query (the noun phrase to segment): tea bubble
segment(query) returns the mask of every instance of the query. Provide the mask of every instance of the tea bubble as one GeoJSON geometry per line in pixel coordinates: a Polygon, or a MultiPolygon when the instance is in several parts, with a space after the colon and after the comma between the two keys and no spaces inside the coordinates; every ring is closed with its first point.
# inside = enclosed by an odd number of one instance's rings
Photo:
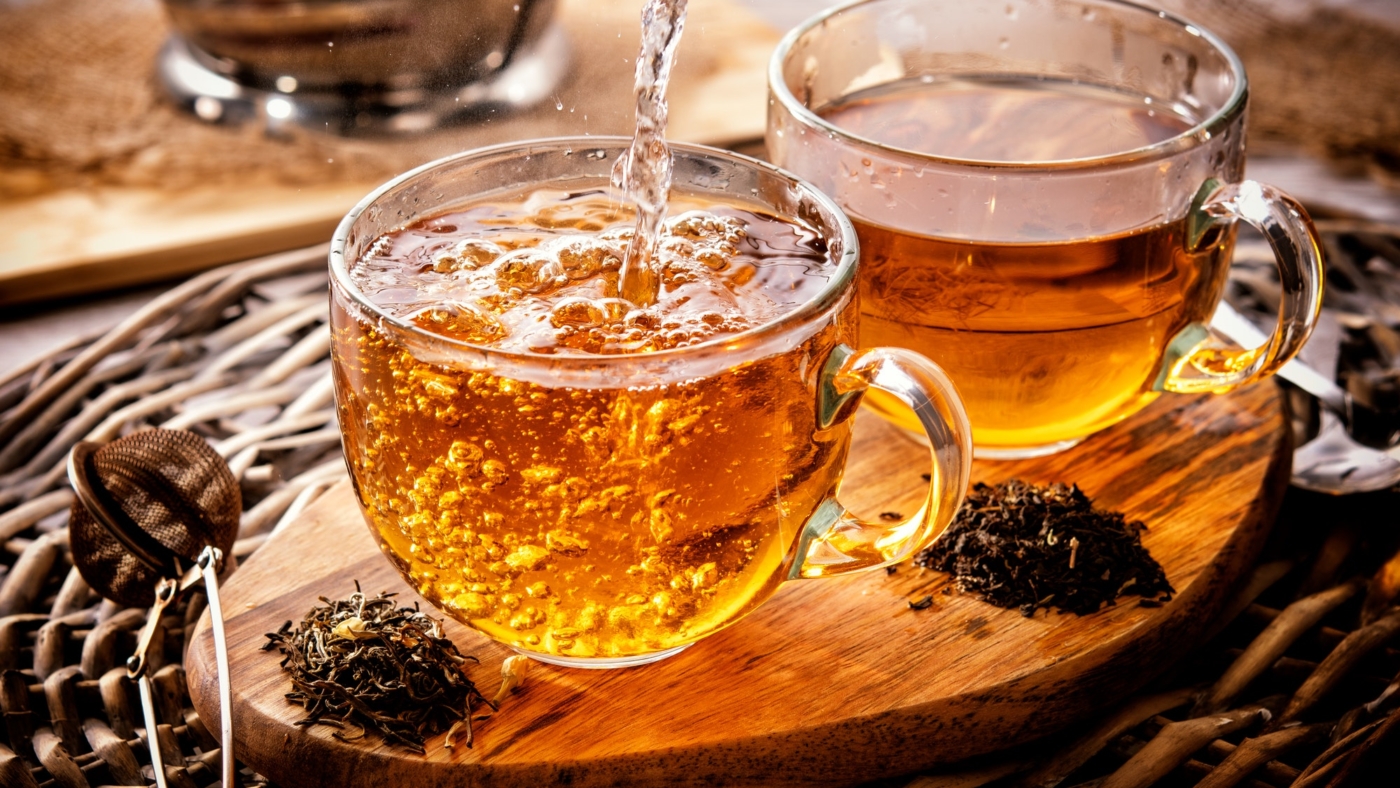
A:
{"type": "Polygon", "coordinates": [[[715,584],[718,578],[717,565],[713,562],[707,562],[698,567],[690,574],[690,578],[692,586],[695,590],[710,588],[715,584]]]}
{"type": "Polygon", "coordinates": [[[569,237],[553,246],[553,250],[566,275],[572,280],[588,279],[605,270],[618,270],[622,263],[622,254],[619,248],[605,239],[585,236],[569,237]]]}
{"type": "Polygon", "coordinates": [[[435,258],[432,269],[439,273],[450,273],[461,270],[472,270],[485,267],[506,253],[504,249],[489,240],[473,237],[464,239],[455,244],[450,251],[435,258]]]}
{"type": "Polygon", "coordinates": [[[629,244],[634,237],[635,231],[633,227],[629,225],[627,226],[617,227],[603,231],[597,235],[599,239],[621,244],[629,244]]]}
{"type": "Polygon", "coordinates": [[[732,244],[747,236],[743,222],[735,217],[718,215],[700,211],[687,211],[666,222],[670,235],[694,239],[726,241],[732,244]]]}
{"type": "Polygon", "coordinates": [[[457,302],[449,302],[441,305],[428,307],[416,313],[411,319],[419,326],[441,335],[475,344],[489,344],[497,342],[508,336],[508,330],[496,316],[475,305],[457,302]]]}
{"type": "Polygon", "coordinates": [[[655,540],[660,544],[669,541],[674,531],[674,527],[671,516],[661,509],[654,509],[650,512],[649,523],[649,529],[655,540]]]}
{"type": "Polygon", "coordinates": [[[567,325],[583,327],[604,325],[607,316],[602,307],[587,298],[567,298],[557,303],[550,312],[550,322],[556,329],[567,325]]]}
{"type": "Polygon", "coordinates": [[[669,237],[663,239],[658,247],[661,254],[672,258],[685,259],[693,259],[696,253],[696,247],[694,243],[683,237],[669,237]]]}
{"type": "Polygon", "coordinates": [[[497,485],[505,483],[509,478],[509,473],[505,464],[498,460],[490,459],[481,464],[481,473],[492,483],[497,485]]]}
{"type": "Polygon", "coordinates": [[[502,290],[518,289],[525,292],[541,294],[557,289],[567,283],[568,279],[561,264],[544,250],[527,248],[513,251],[498,260],[494,266],[496,283],[502,290]]]}
{"type": "Polygon", "coordinates": [[[722,271],[728,268],[733,255],[727,255],[717,249],[705,247],[695,251],[695,258],[707,267],[714,271],[722,271]]]}
{"type": "Polygon", "coordinates": [[[606,322],[612,324],[622,322],[634,308],[630,302],[619,298],[602,298],[594,302],[603,310],[606,322]]]}
{"type": "Polygon", "coordinates": [[[460,440],[454,440],[450,446],[445,466],[448,470],[456,472],[473,471],[477,470],[483,457],[482,449],[475,444],[460,440]]]}
{"type": "Polygon", "coordinates": [[[544,548],[534,545],[527,544],[519,547],[503,560],[514,569],[525,570],[534,569],[541,565],[548,556],[548,551],[544,548]]]}

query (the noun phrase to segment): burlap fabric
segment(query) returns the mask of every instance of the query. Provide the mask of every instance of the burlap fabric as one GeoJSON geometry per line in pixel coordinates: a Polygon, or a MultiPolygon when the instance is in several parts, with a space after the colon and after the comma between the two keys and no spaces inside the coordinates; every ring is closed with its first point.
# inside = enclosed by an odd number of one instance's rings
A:
{"type": "MultiPolygon", "coordinates": [[[[167,101],[153,71],[153,61],[170,28],[160,3],[155,0],[0,0],[0,199],[89,184],[176,187],[227,180],[245,184],[261,180],[293,185],[384,179],[423,162],[461,150],[507,140],[550,135],[631,133],[633,60],[638,49],[640,0],[564,0],[558,17],[569,36],[573,54],[571,68],[555,97],[530,110],[423,135],[392,139],[346,139],[302,132],[288,138],[271,138],[255,127],[231,128],[205,125],[167,101]]],[[[716,42],[688,33],[682,47],[674,88],[678,99],[718,65],[716,42]]],[[[725,4],[694,2],[688,27],[692,34],[725,13],[725,4]]]]}
{"type": "Polygon", "coordinates": [[[1400,174],[1400,3],[1389,0],[1149,0],[1181,14],[1224,37],[1237,52],[1247,67],[1251,91],[1250,140],[1291,143],[1319,155],[1370,162],[1388,181],[1400,174]]]}

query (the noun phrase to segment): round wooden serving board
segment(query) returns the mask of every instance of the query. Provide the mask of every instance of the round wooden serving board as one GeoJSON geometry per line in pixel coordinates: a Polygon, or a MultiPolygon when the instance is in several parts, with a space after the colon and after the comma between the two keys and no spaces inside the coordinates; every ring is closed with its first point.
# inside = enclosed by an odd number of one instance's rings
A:
{"type": "MultiPolygon", "coordinates": [[[[376,549],[346,482],[267,542],[222,589],[231,646],[237,757],[282,786],[581,786],[837,785],[902,774],[1000,749],[1055,731],[1112,705],[1168,667],[1202,637],[1261,548],[1287,482],[1290,454],[1281,397],[1272,383],[1219,397],[1164,396],[1144,412],[1064,453],[1036,460],[976,464],[976,480],[1076,481],[1098,504],[1148,523],[1144,541],[1179,593],[1161,608],[1139,607],[1134,597],[1087,617],[1041,612],[1029,619],[966,595],[941,593],[948,577],[909,566],[839,579],[793,581],[745,620],[670,659],[645,667],[609,671],[560,669],[536,662],[523,689],[508,698],[495,718],[477,725],[475,748],[446,750],[438,736],[423,757],[383,743],[373,734],[350,744],[333,739],[330,728],[293,726],[303,711],[283,698],[289,686],[277,652],[262,652],[263,634],[300,617],[322,596],[344,597],[358,579],[366,591],[395,590],[406,605],[420,600],[376,549]],[[933,594],[932,608],[912,611],[907,601],[933,594]]],[[[862,513],[915,510],[928,453],[870,414],[860,418],[843,500],[862,513]]],[[[216,674],[207,616],[191,643],[186,663],[194,705],[204,720],[218,720],[216,674]]],[[[494,694],[507,649],[449,620],[448,631],[464,652],[481,658],[471,675],[488,696],[494,694]]]]}

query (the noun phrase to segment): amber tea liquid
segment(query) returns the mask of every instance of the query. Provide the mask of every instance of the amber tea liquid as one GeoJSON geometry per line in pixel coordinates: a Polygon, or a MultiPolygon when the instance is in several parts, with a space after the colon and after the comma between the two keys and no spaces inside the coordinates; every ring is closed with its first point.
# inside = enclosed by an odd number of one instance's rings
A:
{"type": "MultiPolygon", "coordinates": [[[[972,423],[975,444],[982,449],[1021,451],[1075,440],[1129,416],[1153,398],[1165,346],[1189,323],[1208,321],[1226,276],[1233,233],[1217,233],[1196,249],[1188,241],[1185,219],[1103,236],[1063,240],[1041,237],[1033,217],[1026,217],[1024,237],[996,242],[939,237],[935,195],[921,193],[918,178],[903,178],[899,198],[930,205],[927,233],[882,226],[878,216],[851,215],[861,243],[861,344],[865,347],[893,345],[913,349],[940,364],[956,383],[972,423]]],[[[912,151],[982,161],[1035,162],[1100,156],[1147,146],[1179,134],[1196,122],[1189,116],[1124,93],[1054,82],[966,81],[901,83],[854,96],[821,112],[828,121],[859,136],[912,151]]],[[[909,430],[919,430],[911,414],[874,390],[866,402],[909,430]]],[[[1086,199],[1085,212],[1112,210],[1086,199]]],[[[1015,211],[1014,204],[988,208],[1015,211]]]]}
{"type": "Polygon", "coordinates": [[[684,358],[667,380],[631,380],[630,385],[570,384],[563,368],[584,358],[657,353],[734,336],[788,313],[823,290],[835,269],[812,229],[738,206],[673,202],[657,248],[662,290],[656,304],[639,308],[617,297],[618,277],[636,217],[602,194],[535,193],[433,217],[380,239],[350,270],[355,283],[375,306],[441,338],[531,358],[536,373],[511,375],[508,366],[475,369],[414,346],[343,303],[333,309],[336,384],[346,447],[359,500],[384,550],[419,592],[462,621],[518,649],[567,658],[619,658],[683,646],[733,621],[762,601],[785,576],[798,528],[819,502],[836,491],[850,436],[844,424],[816,436],[814,378],[835,343],[853,341],[849,310],[785,350],[754,361],[686,370],[684,358]]]}

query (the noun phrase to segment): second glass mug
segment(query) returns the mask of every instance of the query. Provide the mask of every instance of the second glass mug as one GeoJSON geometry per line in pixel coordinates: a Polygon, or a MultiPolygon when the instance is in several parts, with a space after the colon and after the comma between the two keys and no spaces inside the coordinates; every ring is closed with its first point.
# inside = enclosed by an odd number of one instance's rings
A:
{"type": "MultiPolygon", "coordinates": [[[[1321,303],[1323,268],[1315,231],[1301,206],[1274,188],[1243,179],[1247,90],[1243,64],[1219,38],[1165,12],[1118,0],[1012,0],[990,4],[956,0],[862,0],[811,19],[785,37],[770,62],[769,158],[833,196],[854,221],[861,241],[862,343],[910,347],[939,363],[957,383],[969,414],[978,457],[1010,459],[1060,451],[1138,411],[1163,392],[1222,392],[1271,374],[1297,353],[1313,328],[1321,303]],[[1243,351],[1209,332],[1208,324],[1223,292],[1238,219],[1258,227],[1272,244],[1279,267],[1282,294],[1277,327],[1267,345],[1243,351]],[[893,112],[891,96],[931,96],[939,104],[912,101],[893,112]],[[1030,111],[1039,125],[1026,134],[1030,111]]],[[[875,395],[868,403],[890,420],[912,429],[907,412],[875,395]]]]}
{"type": "Polygon", "coordinates": [[[526,655],[572,667],[622,667],[658,660],[732,623],[769,597],[783,581],[877,568],[904,559],[941,534],[962,501],[971,467],[970,429],[954,387],[936,366],[909,350],[854,350],[857,242],[851,223],[829,198],[773,166],[726,151],[674,144],[674,192],[799,221],[822,239],[834,264],[830,280],[816,297],[774,321],[741,333],[674,350],[606,356],[544,356],[500,351],[435,335],[374,305],[354,284],[348,270],[385,234],[454,207],[546,189],[569,193],[607,188],[613,164],[631,143],[625,138],[592,137],[512,143],[446,158],[397,177],[363,200],[339,225],[331,249],[333,373],[345,453],[361,509],[381,547],[412,587],[453,617],[526,655]],[[912,407],[932,448],[931,483],[920,511],[898,523],[864,523],[837,503],[855,407],[866,389],[883,391],[912,407]]]}

